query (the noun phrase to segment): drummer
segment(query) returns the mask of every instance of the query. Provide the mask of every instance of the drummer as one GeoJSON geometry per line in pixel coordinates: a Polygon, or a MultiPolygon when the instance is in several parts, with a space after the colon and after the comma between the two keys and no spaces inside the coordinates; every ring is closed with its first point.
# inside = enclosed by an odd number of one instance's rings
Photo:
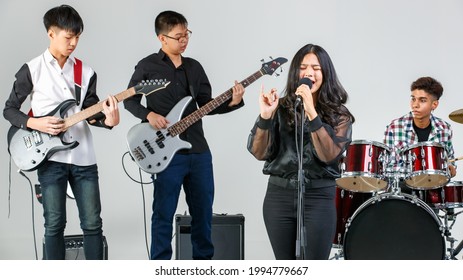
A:
{"type": "MultiPolygon", "coordinates": [[[[388,167],[395,172],[403,172],[404,163],[401,159],[400,155],[410,146],[422,142],[433,142],[441,144],[445,149],[448,159],[454,159],[454,150],[452,142],[453,131],[449,123],[431,113],[439,106],[439,100],[443,93],[443,88],[440,82],[431,77],[422,77],[411,83],[411,96],[410,103],[411,111],[407,114],[399,118],[393,120],[386,128],[384,135],[384,144],[391,148],[390,160],[388,167]]],[[[454,162],[448,163],[449,169],[449,176],[453,178],[456,174],[456,167],[454,162]]]]}

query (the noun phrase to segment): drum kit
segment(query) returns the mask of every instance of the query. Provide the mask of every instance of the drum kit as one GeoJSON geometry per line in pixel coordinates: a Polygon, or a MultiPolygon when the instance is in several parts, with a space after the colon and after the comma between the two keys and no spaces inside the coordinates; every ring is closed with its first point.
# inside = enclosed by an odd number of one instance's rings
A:
{"type": "MultiPolygon", "coordinates": [[[[400,165],[391,168],[391,150],[385,145],[376,141],[358,140],[351,142],[340,165],[341,177],[337,179],[336,196],[337,224],[333,247],[339,251],[332,257],[357,260],[411,260],[428,259],[433,260],[454,259],[463,248],[463,240],[455,247],[456,240],[451,233],[458,215],[463,212],[457,210],[463,207],[463,181],[450,181],[449,162],[461,159],[449,160],[444,147],[439,143],[423,142],[409,146],[400,155],[400,165]]],[[[463,109],[454,112],[449,116],[452,120],[463,123],[463,109]]]]}

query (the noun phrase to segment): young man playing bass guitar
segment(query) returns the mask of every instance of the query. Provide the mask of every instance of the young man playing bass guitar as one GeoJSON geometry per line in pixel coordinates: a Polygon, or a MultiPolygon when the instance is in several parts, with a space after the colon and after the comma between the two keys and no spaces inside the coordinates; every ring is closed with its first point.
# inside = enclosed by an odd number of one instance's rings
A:
{"type": "MultiPolygon", "coordinates": [[[[186,195],[186,199],[192,219],[191,233],[193,253],[193,259],[211,259],[215,251],[211,239],[212,207],[214,195],[214,185],[212,161],[212,156],[205,137],[200,119],[179,135],[181,139],[187,141],[191,144],[191,149],[181,149],[173,157],[166,169],[153,176],[154,184],[153,210],[151,223],[151,259],[171,259],[172,255],[171,239],[173,218],[176,210],[182,184],[186,195]]],[[[212,100],[211,93],[211,86],[204,70],[200,63],[194,59],[182,56],[187,47],[192,33],[188,28],[188,22],[184,16],[174,11],[164,11],[158,15],[155,21],[155,32],[162,46],[158,53],[151,54],[138,62],[129,84],[129,88],[142,80],[166,79],[172,82],[169,87],[147,97],[147,107],[141,106],[141,96],[134,96],[124,101],[125,108],[138,118],[149,123],[154,129],[159,130],[167,128],[169,122],[166,116],[183,97],[192,96],[194,102],[190,102],[185,109],[184,117],[212,100]]],[[[232,98],[208,114],[217,114],[230,112],[243,106],[244,87],[240,83],[234,82],[232,98]]]]}

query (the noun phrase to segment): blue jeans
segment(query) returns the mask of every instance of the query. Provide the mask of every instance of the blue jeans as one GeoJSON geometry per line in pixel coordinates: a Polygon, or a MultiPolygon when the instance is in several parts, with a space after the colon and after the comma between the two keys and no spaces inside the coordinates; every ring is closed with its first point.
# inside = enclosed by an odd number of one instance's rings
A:
{"type": "MultiPolygon", "coordinates": [[[[288,260],[296,258],[297,216],[298,189],[294,188],[283,188],[268,182],[267,192],[264,201],[263,210],[264,220],[273,251],[277,260],[288,260]]],[[[306,249],[305,247],[304,259],[317,260],[325,260],[329,258],[336,229],[335,186],[329,187],[312,188],[306,187],[304,198],[304,218],[306,249]]]]}
{"type": "Polygon", "coordinates": [[[154,189],[152,211],[153,209],[151,224],[151,259],[158,259],[169,260],[172,256],[172,248],[171,243],[173,228],[173,220],[177,208],[179,195],[182,185],[184,190],[189,211],[192,218],[191,229],[192,255],[193,259],[210,259],[213,257],[214,249],[211,238],[212,208],[214,193],[214,185],[212,161],[212,157],[210,151],[198,154],[176,154],[167,168],[163,171],[157,174],[154,183],[154,189]]]}
{"type": "Polygon", "coordinates": [[[44,212],[45,226],[45,253],[46,259],[65,259],[65,253],[64,232],[66,224],[66,197],[67,183],[69,183],[73,192],[78,209],[80,221],[80,226],[83,232],[84,238],[83,242],[85,257],[87,260],[94,259],[103,259],[102,220],[100,216],[101,208],[97,165],[85,166],[79,166],[49,161],[38,169],[38,177],[42,190],[42,200],[44,212]]]}

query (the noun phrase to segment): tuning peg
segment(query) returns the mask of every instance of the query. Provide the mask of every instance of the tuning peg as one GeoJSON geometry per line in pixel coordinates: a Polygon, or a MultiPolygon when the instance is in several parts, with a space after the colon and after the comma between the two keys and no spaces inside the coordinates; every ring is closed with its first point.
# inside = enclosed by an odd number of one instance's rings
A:
{"type": "Polygon", "coordinates": [[[264,59],[259,60],[263,63],[265,62],[264,59]]]}
{"type": "Polygon", "coordinates": [[[268,57],[272,60],[273,60],[273,57],[271,56],[268,57]]]}

